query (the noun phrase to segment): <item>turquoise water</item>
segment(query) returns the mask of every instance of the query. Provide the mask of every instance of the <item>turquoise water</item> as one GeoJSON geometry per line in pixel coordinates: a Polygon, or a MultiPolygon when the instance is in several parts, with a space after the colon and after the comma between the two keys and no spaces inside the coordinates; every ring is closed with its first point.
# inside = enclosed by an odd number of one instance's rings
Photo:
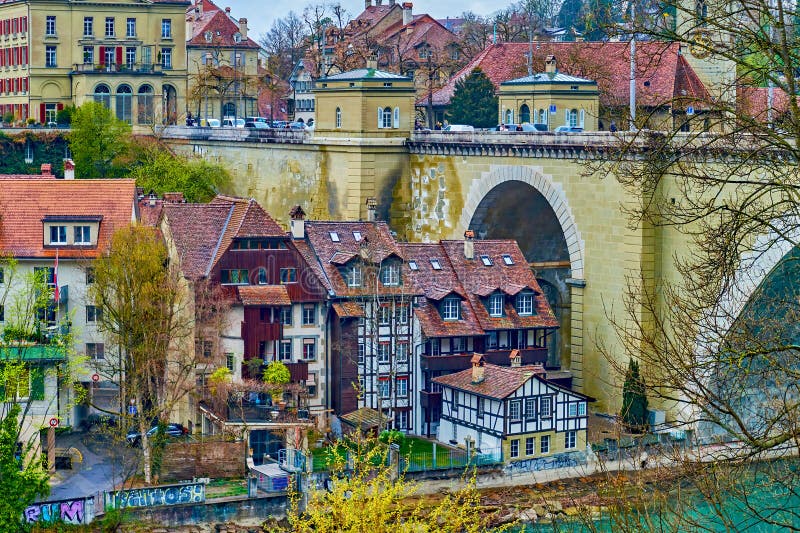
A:
{"type": "Polygon", "coordinates": [[[673,491],[663,505],[648,504],[647,518],[634,511],[614,517],[610,516],[590,524],[563,521],[516,528],[516,532],[536,533],[549,532],[569,533],[638,531],[647,532],[727,532],[770,533],[800,529],[800,463],[796,460],[770,462],[734,471],[710,468],[701,479],[684,483],[686,487],[673,491]],[[717,487],[712,498],[706,498],[698,488],[703,485],[717,487]]]}

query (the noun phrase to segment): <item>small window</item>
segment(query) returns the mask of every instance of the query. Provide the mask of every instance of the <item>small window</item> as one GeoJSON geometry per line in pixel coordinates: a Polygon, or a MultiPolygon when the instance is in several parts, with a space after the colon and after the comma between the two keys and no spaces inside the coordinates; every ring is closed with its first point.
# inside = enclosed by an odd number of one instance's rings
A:
{"type": "Polygon", "coordinates": [[[525,401],[525,411],[524,415],[526,420],[531,420],[535,419],[536,415],[536,398],[527,398],[525,401]]]}
{"type": "Polygon", "coordinates": [[[162,27],[161,37],[164,39],[172,39],[172,31],[171,19],[162,19],[161,29],[162,27]]]}
{"type": "Polygon", "coordinates": [[[359,342],[358,347],[358,362],[359,364],[363,364],[365,359],[366,351],[366,346],[363,342],[359,342]]]}
{"type": "Polygon", "coordinates": [[[517,421],[521,420],[521,400],[512,400],[509,405],[509,413],[511,421],[517,421]]]}
{"type": "Polygon", "coordinates": [[[576,448],[576,431],[567,431],[565,434],[565,449],[572,449],[576,448]]]}
{"type": "Polygon", "coordinates": [[[229,270],[221,270],[220,275],[222,284],[234,284],[245,285],[249,283],[249,271],[246,269],[231,269],[229,270]]]}
{"type": "Polygon", "coordinates": [[[571,404],[568,404],[568,417],[576,417],[577,415],[577,404],[573,403],[569,403],[571,404]]]}
{"type": "Polygon", "coordinates": [[[86,305],[86,323],[93,323],[102,320],[102,309],[93,305],[86,305]]]}
{"type": "Polygon", "coordinates": [[[408,360],[408,348],[409,346],[407,342],[398,342],[396,346],[396,363],[406,363],[408,360]]]}
{"type": "Polygon", "coordinates": [[[436,270],[441,270],[441,265],[439,260],[437,259],[431,259],[430,261],[433,269],[436,270]]]}
{"type": "Polygon", "coordinates": [[[416,261],[412,260],[408,262],[409,267],[412,271],[416,271],[418,270],[418,266],[416,261]]]}
{"type": "Polygon", "coordinates": [[[225,354],[226,360],[226,366],[229,370],[233,372],[234,371],[235,361],[235,357],[233,353],[227,353],[225,354]]]}
{"type": "Polygon", "coordinates": [[[549,435],[545,435],[540,438],[540,453],[545,454],[549,453],[549,449],[550,437],[549,435]]]}
{"type": "Polygon", "coordinates": [[[578,416],[586,416],[586,403],[582,402],[578,404],[578,416]]]}
{"type": "Polygon", "coordinates": [[[442,302],[441,307],[441,315],[444,320],[460,320],[460,300],[457,298],[447,298],[442,302]]]}
{"type": "Polygon", "coordinates": [[[202,355],[206,358],[211,358],[213,354],[213,342],[210,340],[202,340],[201,343],[202,355]]]}
{"type": "Polygon", "coordinates": [[[477,418],[482,419],[483,419],[485,410],[485,399],[481,397],[480,396],[477,400],[477,418]]]}
{"type": "Polygon", "coordinates": [[[386,286],[398,286],[400,283],[400,272],[399,265],[394,264],[390,264],[382,267],[380,272],[381,282],[386,286]]]}
{"type": "Polygon", "coordinates": [[[511,458],[515,458],[519,457],[519,439],[512,439],[510,442],[510,454],[511,458]]]}
{"type": "Polygon", "coordinates": [[[115,35],[115,31],[114,27],[115,25],[115,21],[114,17],[106,17],[105,22],[105,37],[112,37],[115,35]]]}
{"type": "Polygon", "coordinates": [[[517,295],[516,300],[516,309],[519,315],[532,315],[534,311],[533,303],[534,299],[534,295],[531,293],[522,293],[517,295]]]}
{"type": "Polygon", "coordinates": [[[504,297],[502,294],[493,294],[489,297],[488,306],[488,310],[491,317],[503,317],[504,297]]]}
{"type": "Polygon", "coordinates": [[[84,31],[83,35],[87,37],[93,36],[93,17],[84,17],[84,31]]]}
{"type": "Polygon", "coordinates": [[[267,273],[266,269],[262,267],[258,269],[257,274],[257,284],[262,285],[266,285],[267,283],[267,273]]]}
{"type": "Polygon", "coordinates": [[[482,262],[485,266],[492,266],[493,264],[492,260],[491,259],[488,255],[480,255],[480,258],[482,262]]]}
{"type": "Polygon", "coordinates": [[[514,262],[512,257],[508,254],[503,254],[502,257],[503,260],[506,265],[514,265],[514,262]]]}
{"type": "Polygon", "coordinates": [[[390,82],[384,82],[383,85],[385,87],[391,87],[392,85],[392,83],[390,82]]]}
{"type": "Polygon", "coordinates": [[[309,325],[316,325],[316,304],[303,304],[303,310],[302,325],[306,326],[309,325]]]}
{"type": "Polygon", "coordinates": [[[409,317],[409,309],[408,305],[402,304],[397,305],[397,317],[398,323],[404,325],[408,323],[409,317]]]}
{"type": "Polygon", "coordinates": [[[316,339],[312,338],[303,338],[303,360],[316,360],[316,339]]]}
{"type": "Polygon", "coordinates": [[[292,339],[281,339],[279,346],[279,360],[286,362],[291,362],[292,358],[292,339]]]}
{"type": "Polygon", "coordinates": [[[50,244],[67,244],[66,231],[66,226],[50,226],[50,244]]]}
{"type": "MultiPolygon", "coordinates": [[[[85,283],[88,285],[95,283],[95,271],[94,267],[86,267],[85,272],[85,283]]],[[[0,282],[2,282],[2,274],[0,271],[0,282]]]]}
{"type": "Polygon", "coordinates": [[[57,67],[57,46],[46,46],[45,53],[45,67],[57,67]]]}
{"type": "Polygon", "coordinates": [[[404,377],[400,378],[397,378],[396,383],[396,393],[397,397],[404,397],[408,396],[408,379],[404,377]]]}
{"type": "Polygon", "coordinates": [[[383,305],[379,308],[378,315],[379,325],[385,326],[390,324],[391,318],[391,309],[388,304],[387,305],[383,305]]]}
{"type": "Polygon", "coordinates": [[[100,360],[104,359],[104,343],[86,343],[86,356],[93,360],[100,360]]]}
{"type": "Polygon", "coordinates": [[[126,36],[129,37],[135,37],[136,35],[136,18],[127,18],[126,25],[126,36]]]}
{"type": "Polygon", "coordinates": [[[341,108],[336,107],[335,123],[335,127],[337,128],[341,128],[342,122],[342,117],[341,108]]]}
{"type": "Polygon", "coordinates": [[[1,266],[0,269],[0,283],[4,283],[4,270],[1,266]]]}
{"type": "Polygon", "coordinates": [[[362,233],[359,231],[353,231],[353,235],[354,239],[356,242],[360,242],[362,239],[362,233]]]}
{"type": "Polygon", "coordinates": [[[356,266],[352,266],[347,268],[346,273],[346,282],[348,287],[361,287],[363,280],[362,271],[360,267],[356,266]]]}
{"type": "Polygon", "coordinates": [[[390,398],[391,393],[391,389],[390,382],[388,377],[380,377],[379,380],[379,385],[378,389],[379,395],[381,399],[386,399],[390,398]]]}
{"type": "Polygon", "coordinates": [[[296,268],[280,268],[281,284],[295,283],[297,280],[296,268]]]}
{"type": "Polygon", "coordinates": [[[74,244],[85,245],[91,244],[91,235],[90,226],[74,226],[74,244]]]}
{"type": "Polygon", "coordinates": [[[280,313],[280,319],[282,325],[291,326],[293,319],[292,307],[282,307],[280,313]]]}
{"type": "Polygon", "coordinates": [[[340,242],[340,240],[339,236],[337,232],[329,232],[330,237],[333,242],[340,242]]]}
{"type": "Polygon", "coordinates": [[[535,437],[530,437],[526,438],[526,449],[525,451],[526,455],[530,456],[535,454],[535,437]]]}
{"type": "Polygon", "coordinates": [[[45,35],[48,36],[56,36],[56,16],[46,16],[46,20],[45,35]]]}
{"type": "Polygon", "coordinates": [[[540,416],[543,418],[549,418],[551,415],[551,402],[549,397],[544,397],[546,398],[541,398],[540,403],[540,416]]]}

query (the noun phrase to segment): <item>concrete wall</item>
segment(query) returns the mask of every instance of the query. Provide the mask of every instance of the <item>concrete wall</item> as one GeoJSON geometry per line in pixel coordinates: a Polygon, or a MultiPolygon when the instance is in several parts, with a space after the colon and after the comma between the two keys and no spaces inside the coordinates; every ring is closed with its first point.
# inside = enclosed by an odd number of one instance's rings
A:
{"type": "Polygon", "coordinates": [[[124,513],[127,521],[137,521],[154,524],[162,528],[172,528],[185,525],[194,525],[200,523],[223,523],[240,521],[246,519],[254,519],[265,520],[270,517],[277,516],[283,516],[288,504],[287,496],[280,496],[245,499],[233,499],[226,501],[215,501],[202,504],[188,504],[140,509],[126,509],[124,513]]]}

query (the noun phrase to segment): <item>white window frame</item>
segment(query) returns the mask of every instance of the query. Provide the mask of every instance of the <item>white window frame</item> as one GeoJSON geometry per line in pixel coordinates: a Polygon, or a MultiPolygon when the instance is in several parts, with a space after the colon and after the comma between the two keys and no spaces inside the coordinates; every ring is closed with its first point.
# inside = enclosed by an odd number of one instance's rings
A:
{"type": "Polygon", "coordinates": [[[94,35],[93,28],[93,17],[84,17],[83,24],[83,37],[91,37],[94,35]]]}
{"type": "Polygon", "coordinates": [[[57,46],[46,46],[45,55],[45,67],[57,67],[57,46]]]}
{"type": "Polygon", "coordinates": [[[527,437],[526,440],[525,455],[530,456],[535,455],[536,451],[536,437],[527,437]]]}
{"type": "Polygon", "coordinates": [[[302,357],[304,361],[314,361],[317,359],[317,355],[316,338],[303,338],[303,350],[302,357]],[[312,352],[310,357],[308,353],[309,349],[312,352]]]}
{"type": "Polygon", "coordinates": [[[361,287],[363,282],[363,277],[361,268],[357,266],[352,266],[347,268],[346,273],[346,283],[348,287],[361,287]]]}
{"type": "Polygon", "coordinates": [[[126,21],[126,37],[136,37],[136,18],[128,17],[126,21]]]}
{"type": "Polygon", "coordinates": [[[400,282],[400,270],[399,265],[395,264],[386,264],[381,269],[381,281],[384,286],[399,286],[400,282]]]}
{"type": "Polygon", "coordinates": [[[522,404],[521,400],[511,400],[509,403],[509,419],[512,421],[518,421],[522,420],[522,404]]]}
{"type": "Polygon", "coordinates": [[[390,363],[391,343],[386,341],[382,341],[378,343],[378,364],[386,364],[390,363]]]}
{"type": "Polygon", "coordinates": [[[578,416],[586,416],[586,403],[584,402],[579,402],[578,407],[578,416]]]}
{"type": "Polygon", "coordinates": [[[359,364],[363,364],[365,360],[366,354],[366,344],[363,342],[359,342],[358,345],[358,351],[357,360],[359,364]]]}
{"type": "Polygon", "coordinates": [[[172,19],[162,19],[161,24],[161,39],[172,39],[172,19]]]}
{"type": "Polygon", "coordinates": [[[550,436],[548,435],[544,435],[540,437],[540,453],[543,454],[548,454],[550,451],[550,436]]]}
{"type": "Polygon", "coordinates": [[[524,415],[526,420],[532,420],[536,418],[536,398],[526,398],[524,406],[524,415]]]}
{"type": "Polygon", "coordinates": [[[482,419],[484,418],[485,410],[485,398],[481,397],[477,397],[477,417],[478,419],[482,419]]]}
{"type": "Polygon", "coordinates": [[[576,403],[572,402],[568,404],[568,412],[567,416],[571,418],[576,417],[577,417],[578,407],[576,403]]]}
{"type": "Polygon", "coordinates": [[[48,15],[46,18],[45,36],[57,36],[56,29],[56,16],[48,15]]]}
{"type": "Polygon", "coordinates": [[[282,339],[279,343],[278,360],[285,362],[291,362],[293,355],[293,343],[291,338],[286,339],[282,339]]]}
{"type": "Polygon", "coordinates": [[[409,392],[409,381],[408,377],[397,377],[396,380],[396,396],[403,398],[407,397],[409,392]]]}
{"type": "Polygon", "coordinates": [[[303,304],[302,311],[302,326],[311,326],[316,325],[317,321],[316,310],[316,304],[303,304]],[[310,315],[306,314],[310,311],[310,315]]]}
{"type": "Polygon", "coordinates": [[[115,37],[115,17],[105,17],[104,30],[104,37],[115,37]]]}
{"type": "Polygon", "coordinates": [[[387,377],[382,377],[378,379],[378,384],[377,391],[381,400],[385,399],[389,399],[391,396],[391,380],[387,377]]]}
{"type": "Polygon", "coordinates": [[[516,310],[519,315],[528,316],[533,314],[533,303],[534,295],[528,292],[524,292],[517,295],[516,302],[516,310]]]}
{"type": "Polygon", "coordinates": [[[460,320],[460,300],[453,297],[451,297],[446,299],[442,302],[441,307],[442,311],[441,315],[443,320],[460,320]]]}
{"type": "Polygon", "coordinates": [[[172,48],[168,47],[165,47],[161,49],[162,56],[161,67],[164,69],[172,69],[172,48]]]}
{"type": "Polygon", "coordinates": [[[392,128],[392,118],[393,120],[392,110],[389,106],[382,109],[382,119],[380,127],[385,129],[392,128]]]}
{"type": "Polygon", "coordinates": [[[504,299],[502,294],[493,294],[489,296],[487,308],[490,317],[502,317],[504,309],[504,299]]]}
{"type": "Polygon", "coordinates": [[[577,432],[573,430],[565,431],[565,449],[575,449],[577,445],[577,432]]]}
{"type": "Polygon", "coordinates": [[[74,245],[91,245],[91,226],[87,225],[76,225],[73,230],[74,234],[74,245]]]}
{"type": "Polygon", "coordinates": [[[136,47],[126,47],[126,65],[131,69],[136,63],[136,47]]]}
{"type": "Polygon", "coordinates": [[[408,351],[409,346],[408,342],[396,342],[396,363],[408,363],[408,351]]]}
{"type": "Polygon", "coordinates": [[[50,228],[50,235],[49,244],[54,245],[60,245],[67,244],[67,226],[63,225],[51,225],[50,228]],[[54,234],[56,238],[54,240],[54,234]]]}
{"type": "Polygon", "coordinates": [[[520,454],[520,439],[510,439],[510,458],[518,458],[520,454]]]}
{"type": "Polygon", "coordinates": [[[83,63],[89,65],[94,65],[94,46],[83,46],[83,63]]]}
{"type": "Polygon", "coordinates": [[[398,128],[400,127],[400,111],[399,107],[395,107],[393,113],[393,128],[397,129],[398,128]]]}
{"type": "Polygon", "coordinates": [[[549,418],[552,416],[551,401],[551,397],[541,397],[539,403],[539,414],[540,418],[549,418]]]}

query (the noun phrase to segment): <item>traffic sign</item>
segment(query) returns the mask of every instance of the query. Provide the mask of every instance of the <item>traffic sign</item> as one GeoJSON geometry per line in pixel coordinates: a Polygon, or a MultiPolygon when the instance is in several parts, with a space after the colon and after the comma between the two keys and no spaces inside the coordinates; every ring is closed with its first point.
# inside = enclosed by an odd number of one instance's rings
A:
{"type": "Polygon", "coordinates": [[[693,115],[694,113],[694,107],[692,106],[688,106],[687,109],[687,115],[693,115]]]}
{"type": "Polygon", "coordinates": [[[556,114],[557,110],[556,104],[550,104],[549,109],[549,113],[552,114],[556,114]]]}
{"type": "Polygon", "coordinates": [[[59,421],[58,418],[54,417],[50,419],[49,422],[50,427],[56,427],[59,425],[59,421]]]}
{"type": "Polygon", "coordinates": [[[95,373],[96,374],[93,374],[91,378],[93,382],[98,382],[100,378],[99,374],[95,373]]]}

